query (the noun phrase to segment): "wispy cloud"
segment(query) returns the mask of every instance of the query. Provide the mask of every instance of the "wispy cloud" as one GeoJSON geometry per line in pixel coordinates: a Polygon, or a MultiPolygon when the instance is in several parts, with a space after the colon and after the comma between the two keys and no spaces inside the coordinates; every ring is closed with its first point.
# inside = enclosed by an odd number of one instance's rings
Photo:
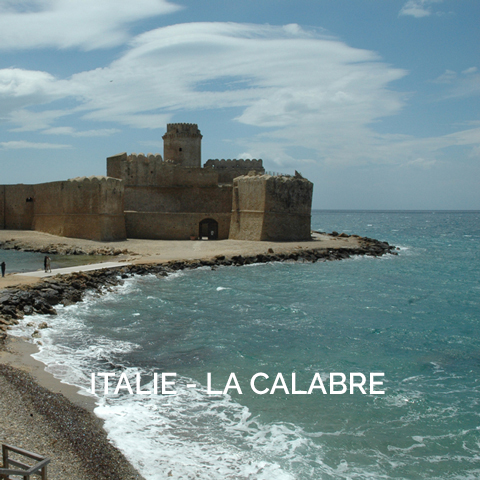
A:
{"type": "Polygon", "coordinates": [[[401,95],[387,89],[387,84],[406,75],[405,71],[387,66],[374,52],[353,48],[338,40],[301,29],[297,26],[278,27],[224,23],[199,23],[178,25],[158,29],[139,36],[131,43],[131,47],[124,55],[107,67],[79,73],[68,79],[57,79],[48,73],[11,69],[0,70],[0,95],[5,103],[11,102],[10,120],[21,124],[17,129],[56,127],[51,123],[63,113],[47,109],[31,111],[28,106],[47,104],[53,100],[70,97],[78,100],[77,114],[82,111],[86,119],[114,121],[138,128],[162,128],[172,115],[182,111],[234,107],[239,110],[238,121],[261,127],[280,127],[313,121],[367,123],[382,116],[396,113],[402,106],[401,95]]]}
{"type": "Polygon", "coordinates": [[[140,20],[170,13],[183,8],[165,0],[63,0],[36,0],[24,1],[0,0],[0,50],[16,50],[30,48],[46,48],[50,47],[67,48],[77,47],[86,50],[111,47],[123,44],[130,38],[128,26],[140,20]]]}
{"type": "Polygon", "coordinates": [[[78,131],[72,127],[56,127],[44,130],[43,129],[42,133],[52,135],[68,135],[74,137],[100,137],[109,136],[113,134],[117,133],[121,130],[115,129],[99,129],[83,131],[78,131]]]}
{"type": "MultiPolygon", "coordinates": [[[[227,23],[196,23],[169,26],[145,33],[134,38],[126,51],[107,67],[77,73],[66,79],[56,78],[46,72],[0,70],[0,92],[2,100],[11,104],[10,111],[2,120],[15,126],[17,132],[32,129],[48,134],[80,136],[92,134],[91,122],[109,122],[141,129],[164,128],[166,122],[208,110],[230,113],[226,119],[257,127],[258,133],[238,142],[238,150],[283,166],[320,163],[343,165],[372,163],[435,167],[435,153],[448,146],[463,145],[474,147],[480,143],[476,130],[466,131],[462,144],[460,134],[426,139],[376,133],[374,126],[382,117],[398,114],[409,98],[391,87],[393,82],[408,74],[405,70],[391,67],[372,51],[354,48],[338,39],[292,25],[286,27],[227,23]],[[50,109],[58,99],[70,99],[68,110],[50,109]],[[69,114],[89,125],[84,131],[69,121],[69,114]]],[[[472,79],[479,73],[472,67],[459,74],[448,71],[443,79],[452,90],[459,78],[472,79]]],[[[112,129],[99,129],[105,135],[113,133],[112,129]]]]}
{"type": "MultiPolygon", "coordinates": [[[[4,112],[4,116],[2,118],[2,122],[12,126],[9,131],[16,132],[28,132],[41,130],[49,128],[54,122],[62,118],[71,114],[71,112],[67,110],[53,110],[35,111],[29,108],[29,102],[26,98],[21,99],[17,98],[17,105],[24,108],[14,108],[9,112],[4,112]]],[[[31,101],[31,104],[36,105],[48,104],[50,96],[47,94],[38,97],[36,102],[31,101]]],[[[7,100],[5,97],[1,100],[7,100]]]]}
{"type": "Polygon", "coordinates": [[[4,117],[7,113],[25,106],[50,102],[56,99],[62,98],[65,94],[61,89],[59,83],[54,76],[46,72],[12,68],[0,69],[0,99],[2,103],[2,117],[4,117]]]}
{"type": "Polygon", "coordinates": [[[439,3],[443,0],[408,0],[402,8],[399,13],[399,15],[403,15],[412,16],[416,18],[421,18],[432,15],[432,10],[431,5],[435,3],[439,3]]]}
{"type": "Polygon", "coordinates": [[[470,67],[459,73],[452,70],[447,70],[433,81],[435,83],[447,85],[447,90],[443,97],[444,98],[456,98],[476,96],[480,94],[480,73],[477,67],[470,67]]]}
{"type": "Polygon", "coordinates": [[[40,150],[47,149],[67,149],[72,147],[68,145],[46,143],[42,143],[25,141],[21,141],[16,141],[0,142],[0,147],[4,149],[42,149],[40,150]]]}
{"type": "Polygon", "coordinates": [[[137,37],[126,54],[106,68],[74,75],[69,82],[72,90],[84,98],[84,108],[90,110],[86,118],[121,120],[131,122],[137,119],[135,126],[148,127],[155,123],[155,117],[185,111],[233,107],[239,109],[238,121],[251,125],[266,127],[297,125],[307,120],[356,117],[362,122],[397,112],[402,106],[401,95],[386,89],[388,83],[402,77],[407,72],[384,65],[373,52],[353,48],[338,40],[317,35],[299,28],[217,23],[217,24],[198,23],[172,26],[156,30],[137,37]]]}
{"type": "Polygon", "coordinates": [[[409,167],[419,168],[425,170],[431,169],[437,162],[435,159],[430,159],[428,160],[424,158],[420,157],[419,157],[405,163],[405,164],[401,165],[402,168],[409,167]]]}

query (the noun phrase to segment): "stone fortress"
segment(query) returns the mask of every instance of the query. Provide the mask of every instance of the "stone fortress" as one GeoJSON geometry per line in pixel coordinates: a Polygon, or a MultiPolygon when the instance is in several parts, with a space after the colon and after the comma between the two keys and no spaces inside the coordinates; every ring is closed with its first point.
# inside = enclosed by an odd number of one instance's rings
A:
{"type": "Polygon", "coordinates": [[[69,180],[32,185],[0,185],[0,229],[36,230],[62,236],[105,241],[123,240],[127,238],[160,239],[224,239],[284,241],[309,240],[313,184],[299,175],[265,175],[262,160],[209,160],[201,167],[201,134],[196,124],[175,123],[168,125],[164,137],[164,155],[120,154],[107,158],[107,177],[82,177],[69,180]]]}

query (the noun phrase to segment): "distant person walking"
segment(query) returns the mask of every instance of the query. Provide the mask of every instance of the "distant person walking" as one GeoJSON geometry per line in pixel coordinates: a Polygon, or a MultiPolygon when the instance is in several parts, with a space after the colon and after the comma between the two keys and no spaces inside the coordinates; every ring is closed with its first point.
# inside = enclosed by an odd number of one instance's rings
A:
{"type": "Polygon", "coordinates": [[[0,263],[2,277],[6,276],[5,275],[6,265],[4,261],[2,261],[1,264],[0,263]]]}
{"type": "Polygon", "coordinates": [[[44,267],[45,273],[51,273],[51,261],[50,257],[46,256],[45,255],[44,262],[44,267]]]}

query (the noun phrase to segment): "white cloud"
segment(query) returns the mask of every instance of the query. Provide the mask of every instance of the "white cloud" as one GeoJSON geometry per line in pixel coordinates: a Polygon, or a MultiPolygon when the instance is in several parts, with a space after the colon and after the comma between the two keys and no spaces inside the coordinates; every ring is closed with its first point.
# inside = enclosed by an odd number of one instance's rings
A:
{"type": "Polygon", "coordinates": [[[412,16],[416,18],[420,18],[428,16],[432,14],[431,4],[440,2],[443,0],[408,0],[402,8],[399,15],[407,15],[412,16]]]}
{"type": "Polygon", "coordinates": [[[438,162],[434,159],[427,159],[420,157],[417,158],[409,161],[403,165],[401,166],[404,167],[409,167],[411,166],[419,168],[426,170],[431,168],[438,162]]]}
{"type": "Polygon", "coordinates": [[[34,71],[15,68],[0,69],[0,99],[2,103],[2,117],[4,118],[7,113],[25,106],[50,102],[56,99],[61,98],[64,94],[59,87],[59,83],[53,76],[48,73],[40,71],[34,71]]]}
{"type": "Polygon", "coordinates": [[[469,154],[469,157],[472,158],[480,160],[480,145],[479,145],[472,148],[469,154]]]}
{"type": "Polygon", "coordinates": [[[457,73],[455,71],[449,70],[447,69],[446,71],[434,80],[434,83],[446,83],[450,84],[454,82],[458,77],[457,73]]]}
{"type": "Polygon", "coordinates": [[[149,32],[136,38],[126,54],[106,68],[74,75],[69,81],[71,91],[83,98],[87,118],[106,119],[134,123],[136,127],[163,126],[164,116],[183,110],[197,110],[236,107],[242,110],[237,120],[246,124],[264,127],[295,125],[308,119],[327,121],[349,117],[354,121],[367,122],[384,115],[396,113],[402,106],[401,95],[386,89],[388,83],[405,75],[404,71],[384,65],[373,52],[353,48],[335,39],[315,35],[300,28],[216,23],[197,23],[171,26],[149,32]]]}
{"type": "Polygon", "coordinates": [[[387,89],[388,83],[404,76],[406,72],[383,64],[375,53],[350,47],[341,41],[303,30],[298,26],[280,27],[226,23],[199,23],[170,26],[146,33],[136,38],[124,55],[107,67],[79,73],[66,80],[56,79],[48,73],[11,69],[0,70],[0,93],[5,101],[12,102],[10,120],[22,124],[16,130],[48,128],[61,115],[83,112],[85,119],[112,121],[138,128],[162,128],[175,112],[233,107],[239,108],[238,122],[263,127],[278,127],[313,122],[340,122],[365,124],[382,116],[396,113],[402,106],[401,95],[387,89]],[[80,105],[72,111],[33,112],[30,118],[26,113],[28,106],[68,97],[76,98],[80,105]]]}
{"type": "Polygon", "coordinates": [[[473,66],[464,70],[459,74],[456,72],[451,70],[447,70],[441,75],[434,80],[434,83],[445,84],[449,85],[448,89],[443,98],[453,98],[468,97],[480,94],[480,74],[477,67],[473,66]]]}
{"type": "Polygon", "coordinates": [[[78,131],[71,127],[66,126],[64,127],[56,127],[47,129],[41,132],[45,134],[58,135],[69,135],[75,137],[96,137],[109,136],[120,131],[117,129],[99,129],[84,131],[78,131]]]}
{"type": "MultiPolygon", "coordinates": [[[[72,112],[61,110],[47,110],[38,112],[27,108],[19,108],[13,110],[7,115],[3,117],[4,122],[14,125],[18,125],[18,127],[12,128],[9,131],[18,132],[28,132],[41,130],[50,127],[52,123],[61,118],[70,114],[72,112]]],[[[46,103],[49,95],[45,95],[38,103],[46,103]]],[[[29,102],[21,102],[23,107],[27,107],[29,102]]]]}
{"type": "MultiPolygon", "coordinates": [[[[238,142],[237,151],[287,167],[294,167],[301,158],[305,165],[316,162],[343,165],[375,163],[399,165],[410,162],[412,166],[435,167],[433,152],[455,145],[476,146],[480,141],[475,128],[447,136],[423,139],[375,133],[373,124],[383,117],[399,113],[407,97],[390,88],[391,83],[405,76],[407,72],[384,63],[374,52],[350,47],[342,41],[291,25],[284,27],[227,23],[196,23],[171,26],[150,31],[135,38],[126,52],[108,66],[75,74],[67,79],[58,79],[44,72],[17,71],[14,84],[1,80],[13,72],[0,71],[0,94],[15,107],[4,119],[17,125],[16,131],[41,130],[46,134],[81,135],[82,130],[65,118],[61,127],[55,123],[63,116],[81,117],[84,121],[111,122],[136,128],[163,128],[171,119],[211,110],[229,114],[225,121],[234,120],[257,128],[259,134],[238,142]],[[49,109],[48,103],[59,98],[76,100],[77,106],[67,110],[49,109]],[[36,104],[35,111],[28,107],[36,104]]],[[[453,85],[460,78],[473,80],[479,74],[472,66],[460,74],[447,73],[453,85]]],[[[107,135],[112,129],[99,129],[107,135]]],[[[93,132],[90,125],[83,133],[93,132]]]]}
{"type": "Polygon", "coordinates": [[[30,48],[45,48],[50,47],[67,48],[78,47],[85,50],[113,47],[124,43],[130,38],[128,27],[132,22],[174,12],[181,7],[164,0],[36,0],[24,1],[0,0],[0,50],[16,50],[30,48]]]}
{"type": "Polygon", "coordinates": [[[25,141],[16,141],[0,142],[0,147],[4,149],[37,149],[35,150],[42,149],[64,149],[71,148],[71,145],[54,144],[48,143],[42,143],[25,141]]]}

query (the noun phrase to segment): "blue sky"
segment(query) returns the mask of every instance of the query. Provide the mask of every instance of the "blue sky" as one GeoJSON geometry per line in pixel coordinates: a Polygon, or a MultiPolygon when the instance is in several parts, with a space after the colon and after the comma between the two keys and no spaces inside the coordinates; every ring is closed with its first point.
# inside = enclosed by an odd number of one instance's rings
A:
{"type": "Polygon", "coordinates": [[[202,162],[212,158],[262,158],[267,170],[292,174],[295,169],[314,182],[314,208],[343,209],[480,209],[480,0],[185,0],[0,0],[0,183],[36,183],[105,173],[106,157],[121,152],[163,153],[162,137],[169,122],[197,122],[203,135],[202,162]]]}

